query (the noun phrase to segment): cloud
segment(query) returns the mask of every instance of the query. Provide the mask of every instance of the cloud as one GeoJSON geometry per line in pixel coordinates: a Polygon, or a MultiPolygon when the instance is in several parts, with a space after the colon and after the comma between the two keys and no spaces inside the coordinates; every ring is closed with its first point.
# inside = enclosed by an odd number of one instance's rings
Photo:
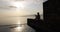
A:
{"type": "Polygon", "coordinates": [[[9,2],[8,1],[0,0],[0,6],[4,6],[9,5],[9,2]]]}

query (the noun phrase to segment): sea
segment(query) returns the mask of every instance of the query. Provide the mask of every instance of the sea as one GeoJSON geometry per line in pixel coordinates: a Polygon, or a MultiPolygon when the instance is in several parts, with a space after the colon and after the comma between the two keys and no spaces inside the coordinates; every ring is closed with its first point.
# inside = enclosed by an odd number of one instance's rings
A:
{"type": "MultiPolygon", "coordinates": [[[[1,18],[0,16],[0,32],[36,32],[34,29],[27,24],[27,20],[28,18],[32,19],[36,18],[34,16],[32,17],[3,17],[1,18]],[[15,24],[16,24],[16,25],[15,26],[15,24]],[[19,24],[19,25],[18,26],[18,24],[19,24]]],[[[41,15],[41,17],[42,17],[42,16],[41,15]]]]}
{"type": "Polygon", "coordinates": [[[0,26],[0,32],[35,32],[35,30],[26,24],[23,24],[23,25],[16,27],[10,27],[6,25],[7,26],[3,25],[5,26],[0,26]]]}
{"type": "MultiPolygon", "coordinates": [[[[35,30],[28,25],[27,24],[27,18],[25,17],[4,17],[6,18],[3,17],[1,18],[0,19],[0,32],[35,32],[35,30]],[[15,26],[15,24],[16,24],[16,25],[15,26]],[[18,24],[19,24],[19,25],[18,26],[18,24]]],[[[30,16],[30,18],[31,18],[31,17],[30,16]]]]}

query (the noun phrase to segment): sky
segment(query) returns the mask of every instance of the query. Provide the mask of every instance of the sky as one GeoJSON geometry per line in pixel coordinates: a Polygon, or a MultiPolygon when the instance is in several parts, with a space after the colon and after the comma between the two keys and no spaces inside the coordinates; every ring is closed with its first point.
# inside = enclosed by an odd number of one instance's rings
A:
{"type": "MultiPolygon", "coordinates": [[[[43,15],[43,2],[47,1],[47,0],[0,0],[0,23],[4,23],[4,22],[7,22],[8,25],[9,23],[17,23],[17,20],[18,22],[21,21],[22,24],[23,22],[25,23],[24,21],[28,21],[26,20],[27,19],[22,17],[22,18],[19,18],[19,17],[10,17],[10,18],[7,18],[7,16],[24,16],[24,15],[33,15],[33,14],[36,14],[38,11],[40,14],[43,15]],[[25,20],[22,20],[25,19],[25,20]],[[20,19],[20,20],[19,20],[20,19]]],[[[6,24],[6,23],[5,24],[6,24]]]]}

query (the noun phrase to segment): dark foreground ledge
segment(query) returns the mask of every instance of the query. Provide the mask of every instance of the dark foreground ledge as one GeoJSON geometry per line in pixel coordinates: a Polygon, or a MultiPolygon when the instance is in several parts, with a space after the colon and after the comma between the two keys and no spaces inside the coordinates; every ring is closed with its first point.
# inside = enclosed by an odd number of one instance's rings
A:
{"type": "Polygon", "coordinates": [[[35,32],[47,32],[48,31],[43,21],[42,20],[32,19],[27,19],[28,23],[27,24],[31,27],[37,31],[35,32]]]}

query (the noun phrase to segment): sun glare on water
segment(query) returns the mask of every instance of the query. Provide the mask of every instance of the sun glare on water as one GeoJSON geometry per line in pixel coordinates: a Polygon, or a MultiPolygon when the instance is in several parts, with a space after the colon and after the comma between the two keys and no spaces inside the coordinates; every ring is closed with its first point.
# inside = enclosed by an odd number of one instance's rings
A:
{"type": "Polygon", "coordinates": [[[23,28],[19,26],[15,28],[17,29],[15,30],[19,31],[23,29],[23,28]]]}
{"type": "Polygon", "coordinates": [[[17,25],[18,26],[14,28],[10,31],[15,32],[19,32],[23,31],[23,27],[20,25],[20,21],[18,21],[17,25]]]}

